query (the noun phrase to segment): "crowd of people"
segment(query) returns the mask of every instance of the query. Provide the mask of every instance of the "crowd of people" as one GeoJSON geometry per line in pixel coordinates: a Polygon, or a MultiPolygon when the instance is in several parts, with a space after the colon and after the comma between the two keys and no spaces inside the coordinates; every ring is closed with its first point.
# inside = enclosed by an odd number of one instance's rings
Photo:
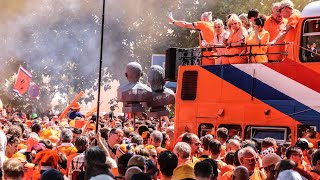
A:
{"type": "Polygon", "coordinates": [[[81,113],[77,113],[74,120],[70,119],[70,113],[67,119],[60,119],[56,116],[39,118],[35,113],[31,116],[33,120],[28,120],[23,112],[5,115],[1,119],[2,129],[0,133],[0,163],[3,174],[1,174],[2,178],[8,180],[43,180],[84,179],[97,180],[102,179],[147,180],[156,179],[189,180],[196,179],[203,180],[220,179],[224,180],[233,179],[245,180],[276,179],[320,179],[320,151],[317,144],[310,141],[307,134],[289,147],[284,148],[278,145],[275,139],[267,137],[260,143],[250,140],[243,140],[237,135],[231,137],[227,128],[221,127],[215,132],[211,132],[202,137],[192,133],[186,132],[180,135],[174,135],[174,123],[172,119],[164,118],[160,121],[155,119],[149,119],[143,114],[136,119],[134,125],[132,119],[127,119],[122,116],[115,117],[109,112],[98,118],[94,116],[84,120],[81,113]],[[85,122],[83,127],[79,128],[74,121],[81,121],[85,122]],[[94,128],[98,120],[98,131],[94,128]]]}
{"type": "Polygon", "coordinates": [[[254,63],[279,62],[283,60],[287,52],[290,59],[290,52],[292,52],[292,45],[286,45],[285,43],[293,42],[297,31],[296,27],[300,17],[300,12],[294,8],[294,4],[289,0],[285,0],[273,4],[272,13],[269,17],[259,13],[258,9],[253,9],[249,10],[248,14],[243,13],[239,15],[233,14],[229,14],[226,18],[225,24],[221,19],[212,20],[212,12],[206,12],[202,14],[201,21],[192,22],[180,21],[174,19],[172,15],[168,17],[170,23],[180,27],[199,30],[199,36],[200,48],[210,47],[214,47],[213,51],[205,49],[202,53],[202,65],[215,64],[225,64],[254,63]]]}
{"type": "MultiPolygon", "coordinates": [[[[5,109],[0,108],[1,114],[0,121],[1,125],[0,136],[0,177],[5,180],[80,180],[84,179],[97,180],[121,179],[126,180],[197,180],[212,180],[216,179],[227,180],[235,179],[244,180],[302,179],[315,180],[320,180],[320,152],[317,142],[312,142],[307,133],[301,138],[287,146],[280,146],[275,139],[266,136],[261,143],[248,139],[244,140],[237,136],[231,134],[227,128],[221,127],[214,131],[210,131],[205,135],[201,137],[193,133],[174,134],[174,120],[164,117],[157,119],[150,119],[143,113],[135,119],[120,116],[116,117],[111,113],[107,113],[100,116],[95,115],[87,117],[80,112],[80,104],[76,102],[71,109],[66,119],[55,115],[40,117],[36,114],[27,115],[21,111],[6,113],[5,109]]],[[[212,13],[206,12],[202,14],[201,21],[190,23],[183,21],[177,21],[170,15],[169,20],[172,24],[182,27],[201,30],[199,37],[201,47],[222,45],[226,48],[218,48],[214,51],[220,57],[212,61],[209,57],[204,59],[203,63],[225,64],[234,63],[255,62],[259,63],[282,60],[283,54],[272,54],[272,53],[284,51],[286,45],[270,46],[276,43],[291,42],[299,16],[291,1],[286,0],[273,4],[271,16],[266,18],[253,8],[248,14],[237,15],[233,14],[228,15],[226,21],[227,29],[223,20],[215,19],[212,23],[212,13]],[[243,46],[245,45],[262,45],[260,46],[243,46]]]]}

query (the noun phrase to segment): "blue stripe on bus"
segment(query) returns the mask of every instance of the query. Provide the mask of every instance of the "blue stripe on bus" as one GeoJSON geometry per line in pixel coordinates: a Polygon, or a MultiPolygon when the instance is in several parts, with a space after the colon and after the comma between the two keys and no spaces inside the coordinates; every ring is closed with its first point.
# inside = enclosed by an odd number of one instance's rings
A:
{"type": "Polygon", "coordinates": [[[317,125],[317,131],[320,132],[320,113],[292,98],[272,87],[255,78],[248,74],[242,71],[231,65],[221,65],[219,66],[201,66],[205,69],[228,82],[240,89],[251,95],[256,98],[265,103],[287,115],[300,122],[303,124],[312,125],[317,125]]]}

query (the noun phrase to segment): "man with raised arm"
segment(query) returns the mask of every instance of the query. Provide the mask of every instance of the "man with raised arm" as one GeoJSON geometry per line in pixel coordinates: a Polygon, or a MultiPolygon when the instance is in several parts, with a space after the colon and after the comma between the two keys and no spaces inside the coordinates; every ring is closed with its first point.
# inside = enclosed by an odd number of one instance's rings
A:
{"type": "MultiPolygon", "coordinates": [[[[212,12],[204,12],[201,16],[201,21],[191,22],[181,21],[175,20],[170,14],[168,17],[169,22],[173,24],[174,25],[184,28],[186,28],[198,30],[200,31],[199,36],[199,40],[200,48],[205,47],[207,43],[208,44],[213,44],[214,36],[214,26],[212,20],[212,12]]],[[[204,65],[215,64],[215,62],[213,58],[210,59],[206,58],[202,58],[202,64],[204,65]]],[[[210,52],[204,52],[203,56],[209,56],[213,54],[210,52]]]]}

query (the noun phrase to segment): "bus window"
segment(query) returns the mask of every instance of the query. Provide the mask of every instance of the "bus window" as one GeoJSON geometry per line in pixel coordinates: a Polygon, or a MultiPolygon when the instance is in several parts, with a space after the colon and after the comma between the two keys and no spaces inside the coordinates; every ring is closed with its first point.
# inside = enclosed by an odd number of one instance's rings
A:
{"type": "Polygon", "coordinates": [[[211,134],[211,132],[214,126],[211,124],[207,123],[203,123],[199,125],[198,130],[198,137],[201,138],[201,137],[206,135],[207,134],[211,134]]]}
{"type": "Polygon", "coordinates": [[[242,134],[241,136],[242,132],[242,129],[240,125],[221,124],[220,126],[219,124],[219,128],[224,127],[228,129],[228,135],[230,138],[236,135],[240,137],[241,139],[242,137],[241,138],[242,134]]]}
{"type": "Polygon", "coordinates": [[[267,127],[251,126],[247,126],[246,129],[246,137],[250,137],[248,138],[256,141],[259,143],[261,143],[262,142],[264,138],[269,137],[274,138],[277,142],[277,144],[289,144],[290,142],[291,131],[290,128],[284,127],[267,127]]]}
{"type": "Polygon", "coordinates": [[[306,19],[308,20],[304,21],[303,28],[301,43],[300,45],[304,48],[300,48],[300,58],[301,62],[320,62],[320,56],[314,53],[319,53],[320,48],[320,18],[315,18],[317,19],[306,19]]]}
{"type": "Polygon", "coordinates": [[[302,125],[298,125],[298,138],[316,138],[316,126],[302,125]]]}

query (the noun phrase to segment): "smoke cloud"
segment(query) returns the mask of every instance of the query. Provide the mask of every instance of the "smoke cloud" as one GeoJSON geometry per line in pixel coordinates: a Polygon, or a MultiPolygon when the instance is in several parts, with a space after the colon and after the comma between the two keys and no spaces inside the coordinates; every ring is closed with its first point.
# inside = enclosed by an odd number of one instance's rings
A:
{"type": "MultiPolygon", "coordinates": [[[[67,91],[76,85],[82,89],[87,89],[86,84],[96,85],[99,67],[102,5],[102,0],[30,0],[26,1],[16,0],[2,0],[0,8],[0,63],[0,75],[5,78],[12,76],[21,64],[31,71],[35,79],[39,79],[44,76],[49,78],[50,82],[36,82],[43,90],[55,89],[55,92],[67,91]]],[[[118,80],[121,84],[126,82],[124,75],[125,65],[131,61],[139,61],[145,68],[145,73],[151,65],[151,53],[164,53],[166,48],[180,43],[175,43],[181,36],[174,33],[176,29],[168,24],[166,16],[168,10],[174,10],[174,15],[180,19],[187,19],[197,13],[196,9],[208,5],[209,0],[204,2],[184,0],[164,0],[160,1],[154,0],[106,0],[105,22],[103,56],[103,77],[107,87],[111,80],[118,80]]]]}

